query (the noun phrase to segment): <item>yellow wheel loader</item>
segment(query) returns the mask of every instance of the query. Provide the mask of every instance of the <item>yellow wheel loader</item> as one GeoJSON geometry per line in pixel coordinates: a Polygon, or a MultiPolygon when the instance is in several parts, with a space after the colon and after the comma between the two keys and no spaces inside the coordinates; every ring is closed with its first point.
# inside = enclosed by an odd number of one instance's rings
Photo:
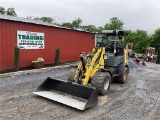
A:
{"type": "Polygon", "coordinates": [[[146,50],[145,60],[148,62],[153,61],[155,58],[155,48],[153,47],[147,47],[146,50]]]}
{"type": "Polygon", "coordinates": [[[74,69],[69,72],[67,80],[64,80],[52,78],[48,78],[39,86],[34,94],[53,100],[72,107],[81,110],[85,110],[86,108],[90,108],[96,106],[98,102],[98,94],[103,95],[105,95],[108,91],[110,87],[111,82],[113,81],[117,81],[123,83],[127,82],[127,77],[129,72],[128,61],[128,54],[126,50],[125,51],[124,36],[124,31],[120,30],[105,30],[100,32],[95,35],[96,41],[96,46],[87,55],[83,52],[80,53],[80,62],[75,70],[74,69]]]}

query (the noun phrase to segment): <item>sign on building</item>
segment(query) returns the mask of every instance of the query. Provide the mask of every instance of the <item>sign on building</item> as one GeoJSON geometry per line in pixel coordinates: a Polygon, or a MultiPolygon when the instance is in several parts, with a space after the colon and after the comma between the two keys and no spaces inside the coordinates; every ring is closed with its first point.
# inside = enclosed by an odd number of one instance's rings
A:
{"type": "Polygon", "coordinates": [[[43,49],[45,48],[44,43],[44,33],[37,32],[23,31],[17,31],[17,44],[20,49],[43,49]]]}

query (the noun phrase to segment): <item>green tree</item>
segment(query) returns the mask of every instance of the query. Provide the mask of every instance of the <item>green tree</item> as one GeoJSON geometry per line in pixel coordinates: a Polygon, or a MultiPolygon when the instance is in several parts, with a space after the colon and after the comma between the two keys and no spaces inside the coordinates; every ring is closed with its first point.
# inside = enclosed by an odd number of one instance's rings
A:
{"type": "Polygon", "coordinates": [[[98,30],[105,30],[105,28],[101,26],[100,27],[99,25],[98,30]]]}
{"type": "Polygon", "coordinates": [[[62,27],[71,28],[72,30],[73,26],[72,23],[68,22],[66,22],[61,25],[62,27]]]}
{"type": "Polygon", "coordinates": [[[55,64],[58,65],[59,64],[60,56],[60,48],[58,48],[60,47],[56,48],[55,55],[55,64]]]}
{"type": "Polygon", "coordinates": [[[72,23],[73,29],[77,29],[80,28],[82,21],[79,17],[78,19],[73,20],[72,23]]]}
{"type": "Polygon", "coordinates": [[[41,18],[37,17],[34,17],[33,20],[39,20],[41,18]]]}
{"type": "Polygon", "coordinates": [[[26,20],[27,19],[37,20],[41,19],[39,17],[27,16],[26,20]]]}
{"type": "MultiPolygon", "coordinates": [[[[63,27],[71,28],[72,29],[76,29],[81,28],[81,26],[82,20],[79,18],[74,20],[71,22],[65,22],[62,24],[60,25],[63,27]]],[[[56,24],[57,24],[57,23],[56,22],[56,24]]]]}
{"type": "Polygon", "coordinates": [[[6,14],[6,12],[5,8],[0,6],[0,14],[6,14]]]}
{"type": "Polygon", "coordinates": [[[159,49],[160,51],[160,28],[158,28],[158,30],[157,28],[151,37],[151,39],[149,45],[149,46],[154,47],[155,47],[156,53],[159,49]]]}
{"type": "Polygon", "coordinates": [[[20,53],[19,54],[20,50],[19,52],[20,48],[19,50],[18,46],[15,46],[14,51],[14,67],[15,71],[18,71],[19,69],[19,65],[20,53]]]}
{"type": "Polygon", "coordinates": [[[26,19],[32,19],[34,17],[32,16],[27,16],[26,19]]]}
{"type": "Polygon", "coordinates": [[[127,43],[132,42],[134,42],[136,38],[136,32],[134,31],[128,30],[126,31],[125,32],[125,40],[127,43]]]}
{"type": "Polygon", "coordinates": [[[44,22],[51,23],[55,24],[60,26],[59,23],[55,23],[53,18],[49,17],[44,17],[46,16],[42,17],[38,18],[40,17],[38,17],[28,16],[27,19],[40,20],[44,22]]]}
{"type": "Polygon", "coordinates": [[[103,27],[107,30],[119,29],[123,29],[123,27],[124,23],[116,17],[114,17],[110,19],[110,23],[105,23],[107,24],[103,27]]]}
{"type": "Polygon", "coordinates": [[[143,30],[137,30],[136,32],[136,36],[137,40],[136,38],[135,48],[135,52],[140,53],[145,53],[147,46],[148,48],[149,42],[148,43],[149,39],[147,32],[143,30]]]}
{"type": "Polygon", "coordinates": [[[87,25],[89,26],[81,26],[82,30],[84,30],[90,32],[97,32],[99,30],[95,27],[97,26],[91,25],[87,25]]]}
{"type": "Polygon", "coordinates": [[[130,31],[126,31],[126,35],[125,40],[128,42],[133,42],[133,48],[134,52],[139,53],[140,53],[144,54],[146,49],[149,45],[150,38],[147,33],[147,32],[143,30],[138,30],[134,31],[128,30],[130,31]]]}
{"type": "Polygon", "coordinates": [[[7,15],[12,16],[17,16],[17,15],[14,8],[8,8],[7,11],[7,15]]]}
{"type": "Polygon", "coordinates": [[[54,18],[48,17],[42,17],[38,19],[44,21],[42,22],[52,23],[53,19],[54,18]]]}

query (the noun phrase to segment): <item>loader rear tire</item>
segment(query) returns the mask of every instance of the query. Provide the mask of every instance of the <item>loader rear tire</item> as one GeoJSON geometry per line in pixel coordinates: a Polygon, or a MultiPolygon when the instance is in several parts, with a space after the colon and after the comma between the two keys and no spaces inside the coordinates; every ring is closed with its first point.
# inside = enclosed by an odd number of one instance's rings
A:
{"type": "Polygon", "coordinates": [[[126,83],[128,75],[128,68],[126,67],[124,67],[122,76],[118,76],[116,80],[118,82],[123,84],[126,83]]]}
{"type": "Polygon", "coordinates": [[[107,72],[103,72],[99,71],[96,73],[95,74],[92,79],[91,82],[92,87],[94,87],[98,90],[98,94],[103,95],[105,95],[108,91],[110,87],[111,81],[111,77],[109,73],[107,72]]]}

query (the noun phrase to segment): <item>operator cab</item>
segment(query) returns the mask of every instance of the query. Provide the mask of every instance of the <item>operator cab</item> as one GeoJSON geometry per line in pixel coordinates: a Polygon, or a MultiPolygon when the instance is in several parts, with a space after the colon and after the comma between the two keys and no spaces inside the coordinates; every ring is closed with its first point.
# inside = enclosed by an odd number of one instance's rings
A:
{"type": "Polygon", "coordinates": [[[108,57],[107,62],[106,61],[107,66],[116,66],[120,63],[122,62],[123,64],[124,60],[124,47],[125,49],[124,40],[124,31],[120,30],[104,30],[102,31],[97,34],[96,35],[96,46],[99,47],[105,47],[105,50],[108,57]]]}
{"type": "Polygon", "coordinates": [[[100,32],[96,35],[96,46],[97,46],[105,47],[106,52],[111,53],[115,53],[115,55],[122,54],[123,54],[124,42],[124,31],[120,30],[119,31],[111,30],[104,30],[100,32]]]}

